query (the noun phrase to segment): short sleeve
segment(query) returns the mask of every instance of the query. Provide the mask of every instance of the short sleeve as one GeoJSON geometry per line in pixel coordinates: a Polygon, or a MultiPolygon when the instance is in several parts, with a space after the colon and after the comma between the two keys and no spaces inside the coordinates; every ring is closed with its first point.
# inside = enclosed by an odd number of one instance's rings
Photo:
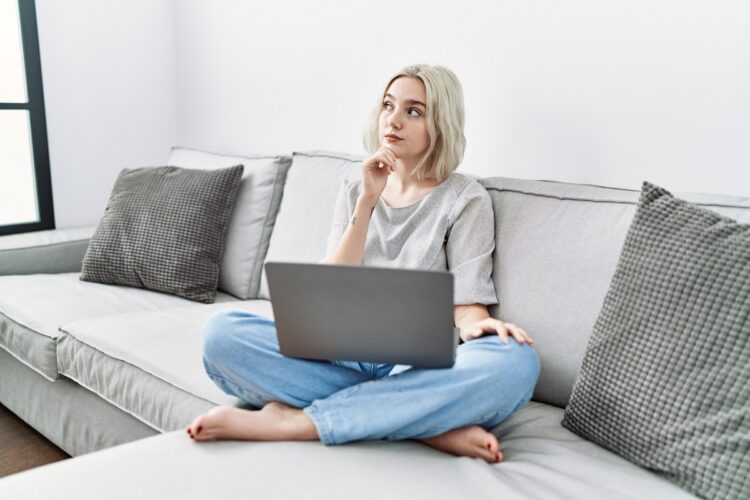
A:
{"type": "Polygon", "coordinates": [[[349,223],[351,209],[349,206],[349,192],[350,184],[345,178],[338,193],[335,205],[331,228],[327,241],[325,261],[331,254],[338,244],[342,237],[349,223]]]}
{"type": "Polygon", "coordinates": [[[491,305],[498,303],[494,285],[491,278],[493,261],[492,256],[495,246],[495,224],[491,198],[485,189],[478,182],[472,182],[462,192],[457,200],[451,215],[452,224],[446,240],[446,255],[448,268],[454,277],[454,305],[477,304],[491,305]]]}

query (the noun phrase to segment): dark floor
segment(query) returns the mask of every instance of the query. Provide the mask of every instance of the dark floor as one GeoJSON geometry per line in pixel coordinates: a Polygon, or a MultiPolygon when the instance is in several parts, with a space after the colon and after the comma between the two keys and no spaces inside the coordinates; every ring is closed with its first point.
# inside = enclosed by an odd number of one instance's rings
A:
{"type": "Polygon", "coordinates": [[[49,441],[5,407],[0,403],[0,477],[61,460],[71,457],[49,441]]]}

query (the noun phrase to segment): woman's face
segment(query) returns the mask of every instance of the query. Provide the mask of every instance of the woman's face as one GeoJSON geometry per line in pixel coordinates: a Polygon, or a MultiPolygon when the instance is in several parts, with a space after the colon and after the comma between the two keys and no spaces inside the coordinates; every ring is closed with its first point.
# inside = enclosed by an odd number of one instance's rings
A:
{"type": "Polygon", "coordinates": [[[426,120],[426,91],[423,82],[417,78],[407,77],[400,77],[391,83],[384,97],[379,120],[379,134],[381,145],[386,146],[401,160],[417,161],[429,147],[429,137],[426,120]]]}

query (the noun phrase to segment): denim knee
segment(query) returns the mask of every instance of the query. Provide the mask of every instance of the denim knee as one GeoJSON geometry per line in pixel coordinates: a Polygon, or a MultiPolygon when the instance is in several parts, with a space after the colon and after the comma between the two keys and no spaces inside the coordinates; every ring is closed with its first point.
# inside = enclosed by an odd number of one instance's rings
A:
{"type": "Polygon", "coordinates": [[[515,365],[515,370],[518,376],[520,383],[526,387],[528,391],[528,396],[527,400],[531,398],[540,375],[541,367],[540,361],[537,352],[530,346],[526,344],[517,344],[516,353],[517,353],[515,365]]]}
{"type": "Polygon", "coordinates": [[[203,341],[203,357],[204,361],[208,361],[226,359],[226,354],[232,352],[231,342],[233,325],[230,317],[233,311],[218,311],[208,318],[203,327],[201,336],[203,341]]]}
{"type": "Polygon", "coordinates": [[[540,364],[538,356],[535,350],[527,344],[523,344],[519,343],[513,339],[509,339],[509,347],[513,353],[512,362],[515,369],[521,378],[528,383],[535,384],[540,372],[540,364]]]}
{"type": "MultiPolygon", "coordinates": [[[[507,379],[512,380],[511,387],[518,389],[517,397],[520,404],[525,404],[531,397],[540,374],[540,362],[536,351],[527,344],[521,344],[509,337],[508,344],[502,344],[499,338],[492,341],[499,343],[496,356],[491,356],[487,361],[486,366],[482,366],[483,377],[490,386],[496,387],[499,380],[507,379]]],[[[497,395],[506,398],[509,394],[497,395]]]]}

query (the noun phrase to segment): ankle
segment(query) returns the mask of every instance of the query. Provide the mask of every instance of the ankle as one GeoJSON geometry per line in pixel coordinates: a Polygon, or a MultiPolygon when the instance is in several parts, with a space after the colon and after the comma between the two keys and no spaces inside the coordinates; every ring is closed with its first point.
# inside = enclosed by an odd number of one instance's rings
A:
{"type": "Polygon", "coordinates": [[[317,430],[317,428],[312,420],[304,411],[300,409],[292,416],[292,420],[294,427],[298,432],[298,436],[303,440],[319,440],[319,436],[317,430]]]}

